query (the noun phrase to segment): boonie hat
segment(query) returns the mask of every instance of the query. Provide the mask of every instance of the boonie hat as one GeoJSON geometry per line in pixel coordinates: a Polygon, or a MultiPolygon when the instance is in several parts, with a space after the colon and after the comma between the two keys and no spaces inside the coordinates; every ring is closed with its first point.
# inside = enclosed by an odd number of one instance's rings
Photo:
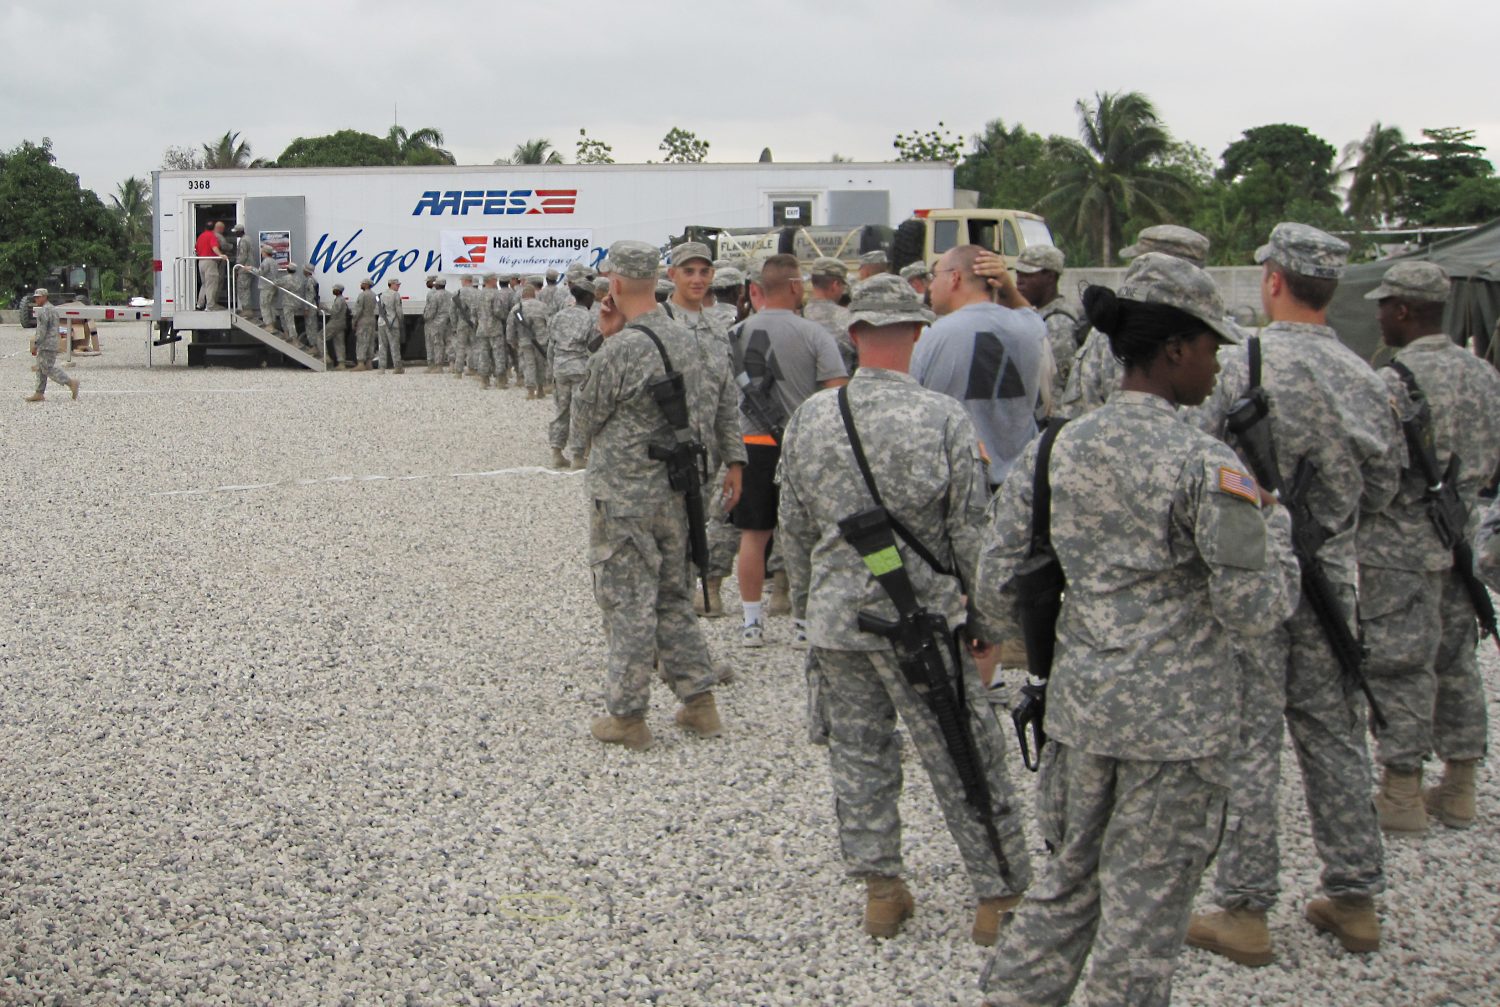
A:
{"type": "Polygon", "coordinates": [[[1118,255],[1127,261],[1147,252],[1156,252],[1181,258],[1200,268],[1204,267],[1210,248],[1210,240],[1199,232],[1178,225],[1164,224],[1145,228],[1138,235],[1135,243],[1121,250],[1118,255]]]}
{"type": "Polygon", "coordinates": [[[1179,257],[1155,252],[1149,252],[1135,257],[1116,293],[1118,297],[1148,303],[1174,307],[1192,316],[1201,322],[1224,342],[1237,344],[1242,341],[1236,326],[1226,321],[1222,298],[1215,283],[1202,269],[1179,257]]]}
{"type": "Polygon", "coordinates": [[[934,314],[925,308],[920,295],[901,277],[889,273],[867,279],[856,288],[849,308],[851,315],[850,327],[861,324],[880,326],[908,323],[923,324],[931,323],[935,318],[934,314]]]}

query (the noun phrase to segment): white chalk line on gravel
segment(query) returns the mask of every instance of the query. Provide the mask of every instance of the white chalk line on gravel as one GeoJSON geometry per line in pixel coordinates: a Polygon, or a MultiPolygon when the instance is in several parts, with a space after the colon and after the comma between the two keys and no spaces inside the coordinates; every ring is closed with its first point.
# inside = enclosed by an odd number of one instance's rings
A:
{"type": "Polygon", "coordinates": [[[582,470],[558,470],[541,466],[525,466],[485,471],[438,474],[414,474],[394,476],[381,474],[341,475],[318,478],[288,479],[249,484],[232,484],[203,488],[159,491],[148,493],[149,497],[189,496],[243,492],[287,486],[307,487],[335,483],[366,482],[396,482],[441,479],[496,478],[515,475],[543,475],[566,478],[582,475],[582,470]]]}

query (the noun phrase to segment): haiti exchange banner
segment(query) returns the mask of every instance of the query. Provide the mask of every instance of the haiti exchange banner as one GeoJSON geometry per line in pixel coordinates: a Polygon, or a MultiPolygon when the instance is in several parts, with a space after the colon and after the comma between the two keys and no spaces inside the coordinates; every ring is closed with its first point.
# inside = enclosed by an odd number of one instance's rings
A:
{"type": "Polygon", "coordinates": [[[562,271],[570,264],[587,256],[592,240],[592,229],[531,229],[487,230],[441,231],[441,251],[446,270],[461,273],[521,272],[540,273],[550,268],[562,271]]]}

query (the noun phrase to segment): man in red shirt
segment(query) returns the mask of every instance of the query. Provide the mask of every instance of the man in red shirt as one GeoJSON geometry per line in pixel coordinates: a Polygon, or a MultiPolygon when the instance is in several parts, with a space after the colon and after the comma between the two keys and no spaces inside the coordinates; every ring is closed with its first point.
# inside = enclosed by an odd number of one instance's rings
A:
{"type": "Polygon", "coordinates": [[[198,258],[199,288],[196,306],[199,310],[212,309],[217,306],[219,285],[224,257],[222,251],[223,221],[217,221],[205,227],[195,243],[195,254],[198,258]]]}

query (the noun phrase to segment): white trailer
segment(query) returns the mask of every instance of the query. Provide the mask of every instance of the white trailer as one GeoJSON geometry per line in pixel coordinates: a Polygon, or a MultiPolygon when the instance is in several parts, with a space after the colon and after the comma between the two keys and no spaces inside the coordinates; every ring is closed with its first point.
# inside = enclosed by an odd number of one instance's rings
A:
{"type": "Polygon", "coordinates": [[[317,370],[316,363],[233,313],[234,283],[225,278],[226,304],[211,311],[193,311],[197,288],[196,238],[207,222],[243,223],[248,241],[271,243],[298,266],[312,262],[324,298],[337,281],[351,292],[367,277],[381,290],[388,279],[402,278],[408,313],[419,313],[426,275],[501,272],[539,272],[581,260],[596,267],[611,242],[629,237],[660,245],[690,225],[712,224],[722,227],[879,224],[894,227],[920,209],[953,205],[953,166],[943,163],[717,164],[393,167],[160,171],[153,174],[156,317],[166,339],[178,330],[191,330],[211,345],[246,344],[246,336],[317,370]]]}

